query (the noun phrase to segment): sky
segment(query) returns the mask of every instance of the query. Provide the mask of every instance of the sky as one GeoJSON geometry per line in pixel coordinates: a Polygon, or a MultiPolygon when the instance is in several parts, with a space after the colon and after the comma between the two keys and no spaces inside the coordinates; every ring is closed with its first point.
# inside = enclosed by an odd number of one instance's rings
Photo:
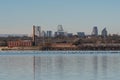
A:
{"type": "Polygon", "coordinates": [[[32,26],[35,25],[41,26],[42,30],[48,31],[47,30],[57,31],[57,25],[61,24],[63,27],[65,31],[74,33],[79,32],[84,32],[87,34],[91,34],[93,26],[97,26],[100,34],[101,30],[106,27],[106,28],[110,34],[120,34],[119,30],[120,30],[120,7],[120,0],[0,0],[0,34],[32,34],[32,26]]]}

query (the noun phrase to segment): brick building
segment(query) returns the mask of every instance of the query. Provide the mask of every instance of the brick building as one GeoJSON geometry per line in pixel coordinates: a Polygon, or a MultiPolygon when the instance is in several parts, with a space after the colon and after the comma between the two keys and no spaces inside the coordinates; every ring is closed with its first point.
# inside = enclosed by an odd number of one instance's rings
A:
{"type": "Polygon", "coordinates": [[[32,41],[26,40],[21,40],[19,41],[8,41],[8,47],[28,47],[32,46],[32,41]]]}

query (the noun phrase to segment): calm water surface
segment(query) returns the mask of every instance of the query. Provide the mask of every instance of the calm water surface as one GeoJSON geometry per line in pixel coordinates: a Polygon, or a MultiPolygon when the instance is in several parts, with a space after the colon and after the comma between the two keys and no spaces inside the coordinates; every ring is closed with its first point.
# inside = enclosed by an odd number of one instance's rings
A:
{"type": "Polygon", "coordinates": [[[0,52],[0,80],[120,80],[120,51],[79,51],[62,51],[64,52],[58,51],[49,51],[51,52],[45,51],[46,52],[38,51],[8,51],[4,52],[0,52]]]}

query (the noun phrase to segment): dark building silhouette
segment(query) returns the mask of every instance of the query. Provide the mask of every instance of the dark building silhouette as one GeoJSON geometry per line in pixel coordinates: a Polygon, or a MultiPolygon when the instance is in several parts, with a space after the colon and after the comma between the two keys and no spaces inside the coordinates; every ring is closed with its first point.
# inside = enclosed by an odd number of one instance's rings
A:
{"type": "Polygon", "coordinates": [[[104,28],[101,33],[101,34],[104,38],[107,37],[107,32],[106,28],[104,28]]]}
{"type": "Polygon", "coordinates": [[[85,33],[83,32],[77,32],[78,37],[85,37],[85,33]]]}
{"type": "Polygon", "coordinates": [[[52,37],[52,31],[47,31],[47,37],[52,37]]]}
{"type": "Polygon", "coordinates": [[[64,33],[64,30],[62,26],[63,25],[58,25],[57,28],[57,32],[55,32],[55,37],[58,36],[67,36],[66,33],[65,31],[64,33]]]}
{"type": "Polygon", "coordinates": [[[92,36],[98,36],[98,30],[97,26],[94,26],[92,32],[92,36]]]}

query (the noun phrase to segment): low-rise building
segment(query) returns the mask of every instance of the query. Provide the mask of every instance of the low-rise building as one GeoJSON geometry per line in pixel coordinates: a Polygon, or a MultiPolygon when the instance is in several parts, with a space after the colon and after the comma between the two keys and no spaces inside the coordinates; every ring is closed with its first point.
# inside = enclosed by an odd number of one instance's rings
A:
{"type": "Polygon", "coordinates": [[[73,33],[67,33],[67,37],[73,37],[73,33]]]}
{"type": "Polygon", "coordinates": [[[83,32],[77,32],[78,37],[85,37],[85,33],[83,32]]]}
{"type": "Polygon", "coordinates": [[[28,47],[32,46],[32,41],[26,40],[21,40],[19,41],[8,41],[8,47],[28,47]]]}

